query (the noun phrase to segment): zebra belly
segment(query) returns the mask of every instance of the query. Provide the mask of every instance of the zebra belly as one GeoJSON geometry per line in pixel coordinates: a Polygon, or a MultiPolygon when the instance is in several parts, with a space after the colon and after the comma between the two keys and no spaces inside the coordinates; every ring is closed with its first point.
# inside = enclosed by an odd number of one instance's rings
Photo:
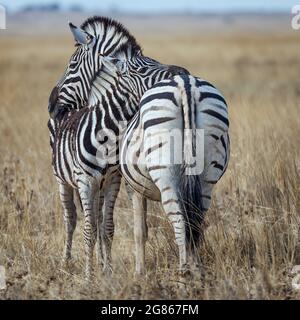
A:
{"type": "Polygon", "coordinates": [[[149,175],[143,167],[137,165],[132,162],[128,162],[121,165],[123,175],[126,180],[132,189],[138,192],[146,197],[151,200],[156,201],[160,201],[161,199],[160,191],[156,186],[151,179],[149,175]]]}

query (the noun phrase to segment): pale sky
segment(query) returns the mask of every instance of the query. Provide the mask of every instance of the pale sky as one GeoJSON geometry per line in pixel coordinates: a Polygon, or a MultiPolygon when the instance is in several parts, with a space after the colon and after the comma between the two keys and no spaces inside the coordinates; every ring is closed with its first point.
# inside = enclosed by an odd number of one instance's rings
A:
{"type": "Polygon", "coordinates": [[[40,4],[59,3],[62,8],[66,9],[72,5],[78,5],[84,9],[89,10],[97,9],[100,10],[106,10],[117,9],[121,11],[136,13],[148,13],[173,12],[178,13],[186,11],[194,12],[209,11],[213,12],[232,11],[285,11],[291,11],[291,8],[298,2],[295,0],[224,0],[145,0],[88,0],[90,1],[77,0],[0,0],[0,4],[4,5],[9,10],[17,10],[29,4],[40,4]]]}

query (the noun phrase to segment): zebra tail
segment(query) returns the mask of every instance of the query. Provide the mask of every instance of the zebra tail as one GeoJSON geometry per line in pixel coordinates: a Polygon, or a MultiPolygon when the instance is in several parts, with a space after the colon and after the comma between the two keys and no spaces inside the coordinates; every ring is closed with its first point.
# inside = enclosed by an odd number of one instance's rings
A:
{"type": "Polygon", "coordinates": [[[188,76],[185,79],[185,87],[182,95],[182,109],[184,129],[190,129],[188,130],[184,130],[183,135],[183,163],[177,167],[179,180],[178,194],[180,210],[184,214],[186,229],[186,242],[188,247],[194,252],[203,239],[202,230],[202,225],[204,217],[204,213],[202,197],[201,182],[201,175],[196,175],[188,174],[189,171],[193,162],[191,158],[195,153],[196,143],[195,144],[196,134],[196,104],[193,100],[191,89],[188,76]]]}
{"type": "Polygon", "coordinates": [[[186,175],[185,172],[185,168],[178,167],[180,180],[178,191],[178,196],[180,209],[184,216],[185,220],[185,225],[186,239],[188,247],[194,252],[203,239],[202,229],[202,225],[204,218],[204,213],[202,200],[201,193],[201,185],[200,176],[186,175]]]}

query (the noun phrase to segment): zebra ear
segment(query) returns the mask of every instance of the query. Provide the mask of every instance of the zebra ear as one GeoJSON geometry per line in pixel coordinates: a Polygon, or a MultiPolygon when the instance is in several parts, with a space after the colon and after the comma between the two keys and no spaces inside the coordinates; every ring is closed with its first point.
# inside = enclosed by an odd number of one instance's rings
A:
{"type": "Polygon", "coordinates": [[[93,39],[93,36],[88,33],[80,28],[78,27],[77,27],[70,22],[69,21],[69,26],[72,33],[76,42],[83,45],[85,44],[89,44],[93,39]]]}

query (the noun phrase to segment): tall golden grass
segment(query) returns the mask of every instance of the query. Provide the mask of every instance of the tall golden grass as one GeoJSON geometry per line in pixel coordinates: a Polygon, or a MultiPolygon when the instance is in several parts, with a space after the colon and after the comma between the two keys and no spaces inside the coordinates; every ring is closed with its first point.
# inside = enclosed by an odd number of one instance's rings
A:
{"type": "Polygon", "coordinates": [[[300,294],[291,287],[292,278],[290,271],[293,265],[300,264],[299,230],[300,222],[300,121],[299,112],[300,84],[299,71],[300,65],[298,36],[294,34],[272,34],[228,33],[206,36],[199,33],[186,36],[174,34],[139,36],[145,53],[165,63],[183,65],[193,73],[214,83],[224,94],[228,102],[230,115],[231,159],[227,172],[217,186],[214,193],[212,206],[206,217],[205,242],[201,251],[203,262],[204,278],[186,278],[185,290],[180,286],[177,268],[177,251],[172,231],[158,204],[151,204],[149,211],[149,240],[147,244],[147,276],[137,282],[133,276],[134,267],[132,221],[132,208],[123,189],[118,200],[115,216],[116,228],[113,249],[114,274],[109,279],[96,270],[93,284],[86,284],[84,280],[84,252],[82,231],[82,214],[79,213],[79,222],[75,235],[72,265],[67,268],[61,263],[64,239],[64,226],[56,182],[52,175],[47,122],[47,101],[50,91],[62,73],[73,50],[71,37],[64,36],[24,37],[1,37],[0,76],[0,264],[5,266],[7,275],[7,289],[0,291],[0,299],[86,299],[172,298],[203,299],[289,299],[299,298],[300,294]]]}

